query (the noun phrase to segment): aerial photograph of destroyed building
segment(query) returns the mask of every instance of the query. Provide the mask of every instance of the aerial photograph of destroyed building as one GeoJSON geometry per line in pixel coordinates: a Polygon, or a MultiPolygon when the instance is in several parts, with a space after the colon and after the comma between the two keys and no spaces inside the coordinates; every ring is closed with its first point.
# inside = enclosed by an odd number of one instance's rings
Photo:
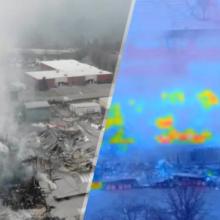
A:
{"type": "Polygon", "coordinates": [[[0,115],[0,220],[67,220],[82,219],[91,181],[97,158],[99,138],[103,129],[103,122],[111,92],[111,88],[114,77],[130,7],[131,0],[112,1],[108,0],[63,0],[59,1],[47,0],[24,0],[21,4],[10,0],[1,3],[0,14],[1,18],[0,51],[0,98],[1,102],[0,115]]]}

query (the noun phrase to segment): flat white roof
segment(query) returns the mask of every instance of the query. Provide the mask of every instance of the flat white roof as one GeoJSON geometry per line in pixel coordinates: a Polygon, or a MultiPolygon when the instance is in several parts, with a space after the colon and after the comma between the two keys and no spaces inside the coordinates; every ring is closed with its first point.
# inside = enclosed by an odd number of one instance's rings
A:
{"type": "Polygon", "coordinates": [[[60,73],[58,73],[54,70],[50,71],[39,71],[27,72],[25,73],[35,79],[40,80],[44,78],[48,79],[52,79],[57,78],[64,77],[64,74],[60,73]]]}
{"type": "Polygon", "coordinates": [[[27,102],[23,105],[25,105],[25,108],[29,109],[36,108],[45,108],[50,107],[49,103],[46,101],[38,101],[36,102],[27,102]]]}
{"type": "Polygon", "coordinates": [[[75,60],[55,60],[51,61],[41,61],[40,63],[45,65],[54,69],[55,70],[47,71],[27,72],[26,74],[36,79],[41,79],[45,77],[47,79],[59,78],[68,77],[72,77],[89,76],[104,75],[111,74],[113,73],[103,70],[99,69],[93,66],[87,64],[81,63],[75,60]]]}

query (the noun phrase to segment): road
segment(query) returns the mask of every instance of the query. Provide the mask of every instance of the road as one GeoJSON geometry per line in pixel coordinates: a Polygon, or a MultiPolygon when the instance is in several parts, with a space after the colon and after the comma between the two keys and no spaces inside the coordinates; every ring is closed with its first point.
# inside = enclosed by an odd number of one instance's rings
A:
{"type": "Polygon", "coordinates": [[[111,84],[92,84],[93,85],[63,87],[55,88],[54,88],[47,91],[39,91],[31,89],[27,89],[22,93],[20,98],[25,101],[47,101],[52,100],[63,101],[65,97],[66,99],[68,96],[68,100],[77,101],[87,100],[91,99],[95,99],[103,97],[108,97],[110,92],[111,86],[111,84]]]}

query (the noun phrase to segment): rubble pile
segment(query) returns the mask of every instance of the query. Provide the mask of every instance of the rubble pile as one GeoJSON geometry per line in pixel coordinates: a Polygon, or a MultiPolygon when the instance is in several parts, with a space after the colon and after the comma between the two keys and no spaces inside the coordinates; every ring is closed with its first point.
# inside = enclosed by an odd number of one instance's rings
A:
{"type": "Polygon", "coordinates": [[[91,148],[85,149],[77,148],[70,154],[66,154],[66,155],[64,158],[64,164],[70,171],[87,172],[91,171],[93,167],[92,159],[94,158],[95,154],[94,149],[96,148],[91,148]]]}
{"type": "Polygon", "coordinates": [[[103,115],[99,114],[93,114],[78,116],[70,112],[68,106],[61,103],[53,106],[50,121],[29,124],[25,123],[20,125],[20,129],[16,134],[16,141],[12,141],[12,137],[0,137],[0,150],[2,153],[0,159],[0,197],[3,207],[3,211],[0,211],[0,220],[2,215],[5,215],[4,219],[23,219],[32,220],[36,219],[47,220],[60,220],[77,218],[82,214],[77,211],[61,211],[66,207],[75,205],[75,200],[82,200],[84,196],[88,193],[88,184],[93,166],[93,161],[95,157],[97,139],[99,134],[99,127],[102,123],[103,115]],[[15,214],[19,214],[18,218],[15,214]],[[7,216],[13,216],[12,218],[7,216]],[[25,216],[24,218],[19,216],[25,216]]]}
{"type": "Polygon", "coordinates": [[[99,126],[99,130],[102,126],[103,120],[103,115],[101,114],[94,113],[92,114],[86,114],[82,116],[81,116],[79,120],[82,121],[86,121],[91,124],[97,125],[98,128],[99,126]]]}
{"type": "Polygon", "coordinates": [[[46,217],[41,220],[65,220],[65,218],[53,217],[46,217]]]}
{"type": "Polygon", "coordinates": [[[67,129],[57,128],[49,128],[49,127],[39,134],[40,146],[40,151],[37,156],[44,158],[50,165],[50,169],[56,169],[63,166],[67,168],[71,171],[91,171],[92,167],[92,160],[95,154],[95,147],[79,147],[79,145],[87,140],[80,129],[75,129],[71,128],[67,129]]]}
{"type": "Polygon", "coordinates": [[[45,153],[54,154],[59,154],[63,152],[65,148],[73,148],[75,144],[83,138],[82,135],[81,131],[78,129],[73,129],[49,128],[48,126],[48,128],[39,134],[40,141],[42,148],[45,152],[45,153]]]}

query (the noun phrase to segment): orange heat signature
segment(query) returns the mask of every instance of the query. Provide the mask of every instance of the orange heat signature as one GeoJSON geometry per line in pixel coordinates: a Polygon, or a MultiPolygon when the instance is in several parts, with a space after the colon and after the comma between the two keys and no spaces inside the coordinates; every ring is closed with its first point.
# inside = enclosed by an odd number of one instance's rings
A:
{"type": "Polygon", "coordinates": [[[156,126],[161,129],[168,129],[172,127],[174,122],[174,120],[172,116],[168,116],[166,117],[158,118],[156,121],[156,126]]]}
{"type": "Polygon", "coordinates": [[[157,136],[156,139],[159,143],[164,144],[170,144],[176,142],[184,143],[201,144],[205,143],[206,141],[210,139],[212,135],[211,132],[207,131],[205,131],[200,134],[196,133],[194,130],[190,129],[187,130],[183,132],[180,132],[175,129],[173,129],[169,131],[168,130],[167,134],[157,136]]]}
{"type": "Polygon", "coordinates": [[[156,137],[156,140],[161,144],[171,144],[172,142],[172,141],[169,136],[164,135],[160,135],[156,137]]]}

